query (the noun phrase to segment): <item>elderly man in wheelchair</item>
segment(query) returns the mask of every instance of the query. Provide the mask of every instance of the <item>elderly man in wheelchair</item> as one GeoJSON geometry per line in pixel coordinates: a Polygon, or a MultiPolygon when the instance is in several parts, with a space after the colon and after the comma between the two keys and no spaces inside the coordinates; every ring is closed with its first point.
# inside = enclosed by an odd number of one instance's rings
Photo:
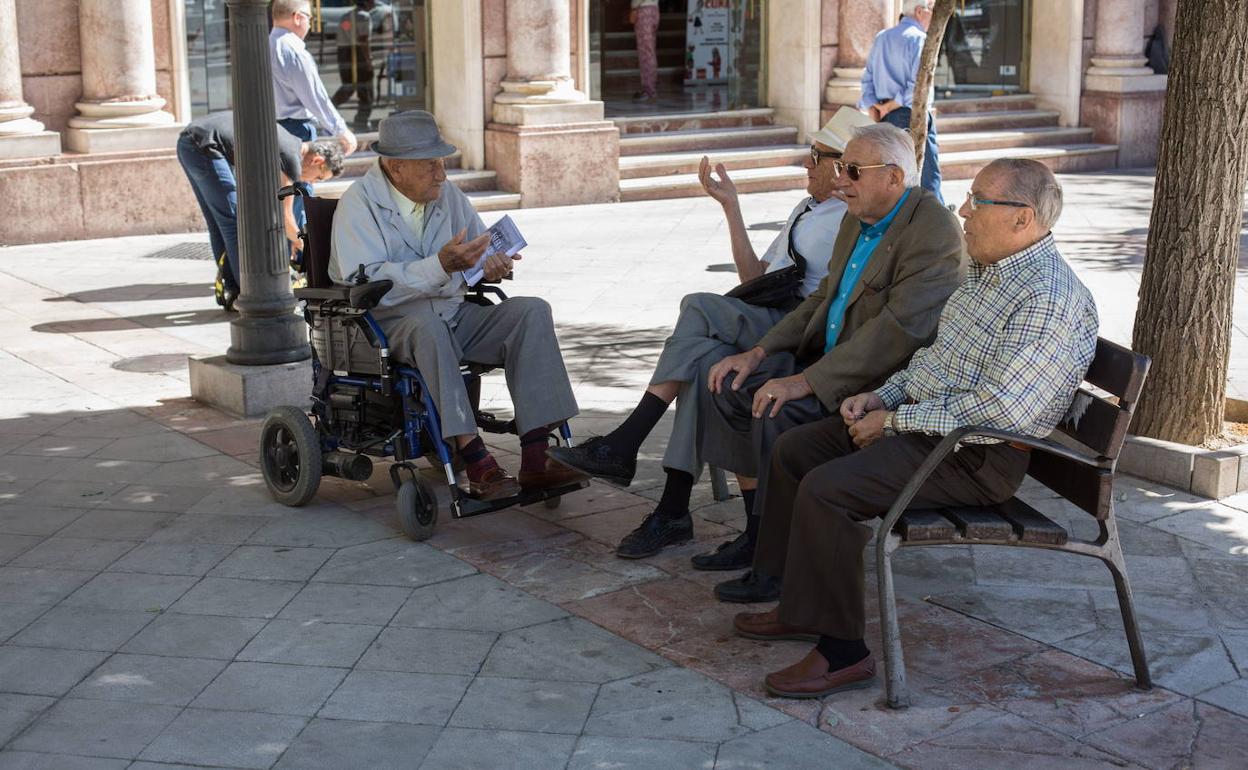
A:
{"type": "MultiPolygon", "coordinates": [[[[303,420],[270,418],[261,436],[269,489],[284,503],[300,505],[312,496],[290,457],[302,454],[328,472],[351,479],[366,478],[372,469],[366,454],[396,457],[390,473],[399,492],[398,507],[407,533],[420,540],[431,534],[437,508],[431,491],[406,460],[421,454],[436,455],[451,484],[453,513],[458,517],[538,500],[554,504],[558,494],[585,486],[585,475],[547,460],[546,450],[553,431],[570,440],[566,423],[578,410],[556,337],[549,305],[540,298],[508,298],[495,286],[479,285],[470,294],[464,274],[485,256],[490,236],[466,195],[447,181],[442,159],[456,151],[441,138],[433,116],[420,110],[393,114],[381,122],[379,140],[371,146],[381,159],[336,202],[309,198],[309,288],[295,292],[306,304],[318,374],[312,401],[320,432],[303,420]],[[502,366],[515,410],[515,420],[505,423],[477,412],[480,372],[502,366]],[[479,425],[491,431],[519,433],[522,458],[517,478],[495,461],[478,432],[479,425]],[[452,446],[467,478],[466,496],[451,467],[452,446]],[[425,515],[412,518],[413,496],[425,515]],[[503,298],[495,305],[483,296],[487,292],[503,298]],[[401,484],[400,471],[407,471],[413,478],[401,484]]],[[[514,258],[492,253],[483,264],[485,283],[510,274],[514,258]]]]}

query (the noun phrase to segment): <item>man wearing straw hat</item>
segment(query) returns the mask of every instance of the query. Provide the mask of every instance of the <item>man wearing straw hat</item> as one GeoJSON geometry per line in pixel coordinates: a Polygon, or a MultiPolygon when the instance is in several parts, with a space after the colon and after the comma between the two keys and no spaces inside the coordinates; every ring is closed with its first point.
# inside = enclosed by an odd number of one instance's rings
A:
{"type": "MultiPolygon", "coordinates": [[[[512,496],[521,490],[563,485],[584,476],[555,464],[548,468],[546,454],[548,432],[578,412],[556,337],[549,305],[540,298],[515,297],[487,307],[464,301],[467,287],[463,273],[479,264],[491,238],[467,196],[447,180],[443,159],[457,150],[443,140],[431,113],[414,110],[392,114],[380,122],[379,139],[370,146],[380,160],[343,195],[335,213],[329,273],[334,281],[346,284],[362,265],[368,280],[392,279],[394,285],[373,313],[386,334],[394,357],[419,369],[439,410],[443,437],[456,446],[466,464],[470,495],[486,500],[512,496]],[[518,479],[499,466],[478,436],[475,416],[461,373],[461,361],[504,367],[523,451],[518,479]]],[[[494,252],[483,265],[485,281],[497,280],[512,270],[515,258],[494,252]]]]}

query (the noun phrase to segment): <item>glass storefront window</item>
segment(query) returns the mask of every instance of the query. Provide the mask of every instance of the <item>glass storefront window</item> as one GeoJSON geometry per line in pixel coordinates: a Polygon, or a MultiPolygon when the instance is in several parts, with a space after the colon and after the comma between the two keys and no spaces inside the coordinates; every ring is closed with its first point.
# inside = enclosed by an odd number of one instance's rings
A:
{"type": "Polygon", "coordinates": [[[949,97],[1016,93],[1027,89],[1027,51],[1029,0],[967,0],[958,6],[947,28],[934,80],[938,96],[949,97]]]}
{"type": "MultiPolygon", "coordinates": [[[[353,132],[375,131],[379,120],[394,111],[428,108],[427,14],[425,0],[393,0],[389,3],[370,0],[312,0],[313,26],[305,42],[328,92],[353,132]]],[[[189,77],[193,116],[231,108],[228,13],[224,0],[186,0],[189,77]]]]}
{"type": "Polygon", "coordinates": [[[630,0],[590,0],[590,95],[603,101],[608,115],[715,111],[758,107],[765,101],[764,80],[765,0],[658,0],[659,20],[653,43],[657,61],[656,76],[657,94],[646,99],[636,33],[629,20],[630,0]]]}

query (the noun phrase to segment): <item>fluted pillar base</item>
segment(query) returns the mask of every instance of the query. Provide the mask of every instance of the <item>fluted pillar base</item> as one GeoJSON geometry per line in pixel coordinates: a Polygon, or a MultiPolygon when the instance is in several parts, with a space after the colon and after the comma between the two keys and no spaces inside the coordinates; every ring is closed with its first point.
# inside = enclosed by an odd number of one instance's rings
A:
{"type": "Polygon", "coordinates": [[[833,71],[833,76],[825,86],[824,100],[825,104],[857,106],[862,94],[861,81],[864,69],[860,68],[849,68],[835,67],[833,71]]]}
{"type": "Polygon", "coordinates": [[[79,101],[75,106],[80,114],[70,119],[65,135],[65,142],[68,148],[77,152],[112,152],[168,148],[175,146],[177,137],[183,126],[177,123],[173,115],[163,110],[166,101],[158,96],[144,99],[93,101],[79,101]]]}

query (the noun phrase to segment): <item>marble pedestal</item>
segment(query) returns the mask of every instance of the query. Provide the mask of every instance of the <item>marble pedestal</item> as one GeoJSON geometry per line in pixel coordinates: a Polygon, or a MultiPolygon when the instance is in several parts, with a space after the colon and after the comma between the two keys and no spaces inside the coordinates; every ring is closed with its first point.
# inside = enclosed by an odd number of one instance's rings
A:
{"type": "Polygon", "coordinates": [[[7,160],[55,156],[61,154],[61,141],[58,132],[38,131],[33,133],[21,134],[8,134],[0,133],[0,160],[7,160]]]}
{"type": "Polygon", "coordinates": [[[170,124],[170,125],[127,128],[67,128],[64,133],[65,143],[68,149],[79,153],[124,152],[153,149],[174,149],[180,132],[185,128],[185,124],[170,124]]]}
{"type": "Polygon", "coordinates": [[[833,78],[827,82],[824,93],[824,103],[831,105],[847,105],[856,108],[862,93],[861,79],[864,70],[859,68],[847,68],[835,67],[833,71],[833,78]]]}
{"type": "Polygon", "coordinates": [[[195,400],[239,417],[261,417],[276,406],[293,405],[303,408],[309,405],[312,383],[311,359],[292,363],[262,366],[243,366],[230,363],[222,355],[202,359],[188,358],[191,393],[195,400]]]}
{"type": "Polygon", "coordinates": [[[1094,129],[1095,142],[1118,145],[1118,166],[1124,168],[1155,165],[1158,157],[1162,118],[1165,100],[1166,76],[1153,75],[1124,77],[1089,74],[1085,80],[1085,89],[1081,96],[1081,122],[1094,129]]]}
{"type": "Polygon", "coordinates": [[[496,172],[499,185],[504,190],[521,193],[521,207],[533,207],[616,201],[619,195],[619,130],[612,121],[603,120],[603,103],[595,101],[537,104],[512,103],[495,105],[495,122],[488,124],[485,134],[486,165],[496,172]]]}

